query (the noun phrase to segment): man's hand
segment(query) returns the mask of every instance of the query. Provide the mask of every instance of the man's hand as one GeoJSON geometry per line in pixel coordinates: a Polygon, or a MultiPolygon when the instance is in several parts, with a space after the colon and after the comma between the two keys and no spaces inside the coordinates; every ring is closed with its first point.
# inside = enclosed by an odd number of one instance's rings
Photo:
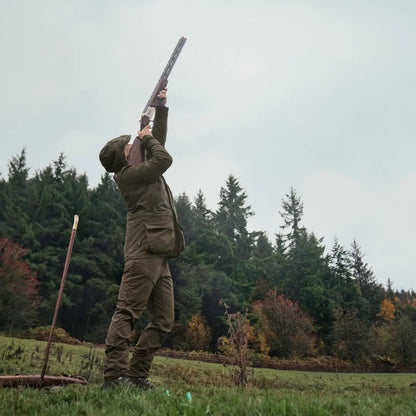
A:
{"type": "Polygon", "coordinates": [[[151,107],[154,107],[165,106],[167,101],[167,88],[165,88],[161,90],[157,96],[150,104],[151,107]]]}
{"type": "Polygon", "coordinates": [[[139,129],[138,134],[139,138],[141,139],[146,135],[152,135],[151,128],[150,129],[150,124],[148,124],[140,131],[139,129]]]}

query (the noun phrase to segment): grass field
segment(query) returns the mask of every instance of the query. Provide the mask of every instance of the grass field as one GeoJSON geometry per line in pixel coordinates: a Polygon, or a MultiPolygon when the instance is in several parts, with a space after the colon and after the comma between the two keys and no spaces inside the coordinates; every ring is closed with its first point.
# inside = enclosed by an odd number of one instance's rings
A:
{"type": "MultiPolygon", "coordinates": [[[[33,388],[0,388],[0,415],[90,416],[95,415],[206,415],[307,415],[311,416],[326,415],[416,415],[416,374],[347,374],[303,372],[262,369],[256,369],[250,386],[244,390],[231,385],[228,371],[223,365],[156,357],[150,378],[156,387],[155,391],[144,393],[132,389],[120,388],[105,391],[101,389],[103,350],[86,346],[73,346],[53,343],[47,375],[80,374],[90,380],[87,386],[76,385],[38,390],[33,388]],[[185,396],[188,391],[191,395],[191,401],[185,396]]],[[[40,374],[46,342],[16,339],[0,337],[0,375],[27,374],[40,374]]]]}

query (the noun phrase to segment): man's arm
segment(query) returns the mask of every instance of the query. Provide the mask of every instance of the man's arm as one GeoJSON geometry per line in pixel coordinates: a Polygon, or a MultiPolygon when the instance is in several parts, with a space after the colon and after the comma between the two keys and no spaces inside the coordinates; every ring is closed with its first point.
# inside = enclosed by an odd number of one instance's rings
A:
{"type": "Polygon", "coordinates": [[[150,105],[156,109],[152,130],[152,135],[164,146],[166,141],[167,129],[168,108],[166,107],[167,97],[167,90],[166,85],[159,93],[151,103],[150,105]]]}
{"type": "MultiPolygon", "coordinates": [[[[165,105],[167,100],[167,89],[163,88],[150,104],[155,112],[155,116],[153,126],[153,131],[152,135],[163,145],[165,144],[167,132],[167,123],[168,109],[165,105]]],[[[145,150],[140,139],[141,135],[139,130],[138,137],[135,138],[127,158],[129,165],[134,165],[145,162],[145,150]]],[[[148,123],[141,127],[143,132],[149,124],[148,123]]]]}
{"type": "Polygon", "coordinates": [[[160,144],[164,146],[166,142],[167,131],[168,107],[162,106],[156,108],[155,118],[153,124],[152,133],[153,137],[157,139],[160,143],[160,144]]]}
{"type": "Polygon", "coordinates": [[[150,157],[143,162],[135,165],[131,165],[121,171],[117,179],[118,180],[122,180],[128,186],[136,186],[141,183],[149,183],[154,181],[164,173],[169,168],[172,163],[172,158],[161,143],[151,134],[149,126],[146,126],[143,130],[139,132],[139,139],[141,141],[144,148],[150,157]]]}

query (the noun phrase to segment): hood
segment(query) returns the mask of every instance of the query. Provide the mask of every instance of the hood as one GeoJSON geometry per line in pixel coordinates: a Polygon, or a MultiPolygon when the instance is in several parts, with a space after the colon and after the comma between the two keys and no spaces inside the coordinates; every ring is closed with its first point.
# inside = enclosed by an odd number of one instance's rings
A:
{"type": "Polygon", "coordinates": [[[100,152],[99,157],[101,163],[107,172],[112,172],[116,173],[122,169],[127,163],[124,154],[124,148],[126,144],[130,141],[131,135],[123,135],[107,142],[100,152]]]}

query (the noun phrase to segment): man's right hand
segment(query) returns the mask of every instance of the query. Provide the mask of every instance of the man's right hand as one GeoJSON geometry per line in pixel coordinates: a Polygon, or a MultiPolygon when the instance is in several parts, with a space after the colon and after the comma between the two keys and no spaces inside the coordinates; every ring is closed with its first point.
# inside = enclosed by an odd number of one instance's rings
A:
{"type": "Polygon", "coordinates": [[[150,129],[150,124],[148,124],[140,131],[138,131],[138,135],[140,139],[147,135],[152,135],[151,128],[150,129]]]}

